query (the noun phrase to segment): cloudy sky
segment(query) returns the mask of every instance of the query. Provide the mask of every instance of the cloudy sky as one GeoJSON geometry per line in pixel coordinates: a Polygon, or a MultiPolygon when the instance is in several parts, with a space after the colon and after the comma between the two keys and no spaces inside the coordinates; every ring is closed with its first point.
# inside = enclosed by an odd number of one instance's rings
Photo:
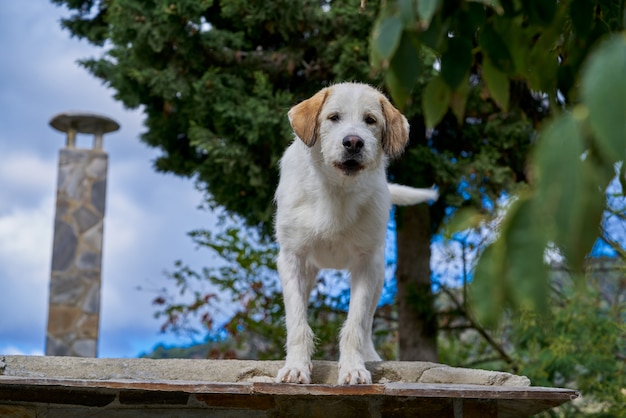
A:
{"type": "MultiPolygon", "coordinates": [[[[54,114],[70,110],[88,111],[107,115],[120,123],[121,130],[104,136],[104,147],[109,155],[109,171],[105,222],[99,357],[133,357],[150,350],[159,341],[170,343],[178,341],[172,336],[159,334],[160,322],[154,318],[151,303],[157,289],[167,284],[163,271],[172,268],[174,260],[183,259],[194,267],[203,265],[208,254],[198,251],[185,234],[199,227],[211,228],[216,222],[214,215],[195,209],[203,200],[191,181],[153,172],[152,163],[158,152],[145,147],[138,139],[143,128],[141,112],[127,110],[113,100],[111,91],[76,64],[77,59],[100,55],[101,51],[69,36],[68,32],[60,30],[59,19],[69,13],[45,0],[31,0],[20,2],[3,1],[0,10],[0,44],[3,50],[0,71],[0,354],[42,354],[44,350],[54,211],[58,151],[65,143],[65,135],[54,130],[47,124],[54,114]]],[[[91,138],[79,136],[78,146],[91,147],[91,138]]]]}

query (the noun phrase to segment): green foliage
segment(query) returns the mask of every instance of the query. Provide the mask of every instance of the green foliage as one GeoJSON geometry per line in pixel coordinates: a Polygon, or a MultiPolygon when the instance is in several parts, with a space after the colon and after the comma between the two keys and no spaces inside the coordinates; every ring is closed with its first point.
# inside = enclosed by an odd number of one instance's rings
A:
{"type": "Polygon", "coordinates": [[[216,327],[222,327],[237,349],[246,352],[246,357],[263,359],[279,357],[285,336],[282,324],[284,310],[274,262],[277,252],[276,246],[260,237],[243,236],[237,228],[229,227],[222,233],[215,235],[207,231],[195,231],[189,234],[197,245],[210,248],[219,259],[219,267],[205,268],[200,272],[196,272],[178,260],[175,265],[176,270],[167,274],[179,291],[178,295],[172,294],[166,289],[153,302],[160,307],[154,316],[165,319],[161,331],[199,333],[198,325],[204,328],[203,335],[211,334],[216,327]]]}
{"type": "MultiPolygon", "coordinates": [[[[626,147],[626,135],[619,132],[626,124],[626,103],[622,98],[601,100],[595,95],[608,92],[609,86],[623,86],[623,72],[602,71],[605,66],[614,65],[615,57],[626,57],[626,37],[615,36],[599,46],[582,73],[582,100],[573,110],[557,117],[541,132],[538,144],[530,161],[536,180],[533,191],[520,196],[518,204],[512,207],[505,220],[500,239],[494,243],[478,264],[474,293],[476,300],[483,300],[480,310],[482,320],[493,323],[506,306],[521,307],[514,298],[530,301],[540,311],[546,311],[548,299],[545,291],[547,268],[544,262],[544,250],[550,242],[561,250],[573,271],[581,271],[585,259],[599,235],[599,225],[605,205],[604,192],[615,173],[613,165],[623,157],[623,151],[626,147]],[[599,131],[594,127],[593,116],[604,112],[624,115],[619,119],[605,115],[601,116],[618,131],[617,135],[607,134],[603,126],[599,131]],[[483,298],[487,290],[500,297],[483,298]],[[510,281],[519,284],[513,288],[505,284],[510,281]],[[620,153],[608,152],[620,148],[620,153]]],[[[623,168],[618,177],[623,178],[623,168]]]]}
{"type": "MultiPolygon", "coordinates": [[[[470,100],[473,86],[480,86],[481,99],[489,99],[506,115],[518,108],[540,128],[537,144],[523,170],[531,175],[532,183],[511,207],[499,233],[499,238],[484,253],[476,268],[476,280],[472,290],[480,319],[493,326],[507,307],[547,312],[547,267],[544,262],[544,251],[549,244],[559,247],[573,271],[581,271],[584,261],[599,233],[598,227],[605,204],[604,191],[613,177],[615,163],[624,161],[626,146],[626,39],[623,33],[625,12],[624,1],[510,1],[492,2],[399,0],[385,3],[379,15],[371,46],[374,65],[388,69],[386,83],[397,104],[408,106],[416,72],[405,71],[412,54],[394,46],[409,38],[416,49],[429,48],[438,58],[439,74],[430,79],[423,92],[421,101],[427,127],[439,131],[447,128],[446,116],[449,109],[460,123],[473,124],[466,119],[475,107],[462,105],[470,100]],[[518,95],[520,87],[550,106],[552,119],[542,124],[518,95]],[[411,7],[420,15],[410,19],[405,16],[411,7]]],[[[494,171],[489,177],[497,184],[507,184],[494,178],[495,169],[502,166],[492,161],[486,166],[494,171]]],[[[439,147],[436,133],[433,137],[433,147],[439,147]]],[[[482,161],[474,156],[473,169],[482,161]]],[[[481,152],[494,150],[485,146],[481,152]]],[[[625,177],[623,167],[618,177],[625,177]]],[[[472,129],[466,126],[464,134],[472,129]]]]}
{"type": "MultiPolygon", "coordinates": [[[[626,382],[626,266],[623,258],[594,258],[586,262],[584,278],[577,278],[562,264],[552,262],[549,274],[549,287],[546,291],[549,298],[548,315],[540,315],[536,311],[525,309],[506,313],[497,327],[487,329],[476,319],[473,304],[464,296],[468,293],[467,284],[460,288],[443,287],[438,297],[441,332],[438,343],[442,362],[455,366],[503,370],[528,376],[533,384],[539,386],[575,388],[581,392],[581,398],[543,415],[573,417],[586,416],[609,417],[623,417],[624,389],[626,382]]],[[[470,274],[471,265],[464,270],[470,274]]]]}
{"type": "MultiPolygon", "coordinates": [[[[385,79],[391,93],[400,106],[404,106],[414,84],[413,79],[416,75],[404,71],[404,67],[411,65],[413,52],[397,48],[402,39],[409,39],[419,49],[422,45],[432,49],[440,58],[440,71],[450,90],[454,91],[471,69],[483,76],[488,88],[486,92],[504,111],[508,108],[510,83],[515,80],[524,80],[532,90],[546,93],[553,103],[557,102],[557,88],[569,103],[576,100],[577,92],[575,81],[579,76],[582,63],[592,47],[606,34],[623,29],[624,1],[573,0],[569,1],[511,1],[398,0],[384,3],[373,31],[372,54],[374,65],[387,69],[397,77],[385,79]]],[[[445,98],[439,98],[440,105],[446,107],[445,98]]]]}
{"type": "Polygon", "coordinates": [[[626,154],[624,143],[626,136],[626,83],[623,82],[623,78],[626,73],[626,35],[611,38],[594,52],[594,56],[590,59],[584,72],[581,84],[581,100],[585,108],[579,109],[580,119],[587,119],[594,138],[594,146],[598,148],[601,158],[610,164],[619,161],[624,161],[626,154]]]}
{"type": "Polygon", "coordinates": [[[623,413],[624,395],[621,391],[626,385],[626,369],[624,364],[626,327],[624,323],[626,309],[623,298],[619,305],[603,295],[612,284],[604,278],[587,276],[584,284],[575,284],[569,279],[562,283],[555,283],[556,290],[552,295],[551,321],[529,312],[524,312],[513,322],[511,339],[515,342],[515,350],[519,361],[521,373],[530,377],[534,385],[574,387],[582,392],[581,404],[563,406],[564,410],[575,417],[585,411],[585,416],[619,416],[623,413]]]}

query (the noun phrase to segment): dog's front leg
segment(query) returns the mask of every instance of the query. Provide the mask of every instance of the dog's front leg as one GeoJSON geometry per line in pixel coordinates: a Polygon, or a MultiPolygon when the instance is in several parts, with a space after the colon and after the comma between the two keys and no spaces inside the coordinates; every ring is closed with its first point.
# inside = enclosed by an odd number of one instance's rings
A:
{"type": "Polygon", "coordinates": [[[381,251],[358,264],[358,268],[351,271],[351,287],[349,309],[347,318],[341,332],[340,341],[340,354],[338,380],[338,384],[372,384],[371,374],[365,367],[365,361],[381,361],[375,350],[372,339],[373,316],[381,294],[384,281],[384,253],[381,251]]]}
{"type": "Polygon", "coordinates": [[[315,283],[317,270],[308,265],[302,257],[281,250],[278,257],[277,266],[282,285],[286,319],[287,336],[286,349],[287,353],[284,367],[279,370],[276,380],[278,382],[307,384],[311,382],[311,376],[312,368],[311,357],[314,347],[314,335],[307,321],[307,310],[310,293],[315,283]]]}

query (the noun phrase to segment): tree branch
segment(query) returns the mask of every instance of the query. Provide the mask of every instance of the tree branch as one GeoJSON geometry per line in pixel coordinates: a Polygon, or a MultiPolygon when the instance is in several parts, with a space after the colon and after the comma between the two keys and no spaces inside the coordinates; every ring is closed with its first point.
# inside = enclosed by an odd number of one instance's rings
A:
{"type": "Polygon", "coordinates": [[[479,324],[465,308],[459,299],[446,287],[442,285],[441,289],[449,296],[452,301],[463,314],[470,324],[472,328],[476,330],[485,340],[499,355],[501,359],[511,366],[513,372],[518,373],[519,367],[516,362],[512,359],[501,345],[488,333],[486,329],[479,324]]]}

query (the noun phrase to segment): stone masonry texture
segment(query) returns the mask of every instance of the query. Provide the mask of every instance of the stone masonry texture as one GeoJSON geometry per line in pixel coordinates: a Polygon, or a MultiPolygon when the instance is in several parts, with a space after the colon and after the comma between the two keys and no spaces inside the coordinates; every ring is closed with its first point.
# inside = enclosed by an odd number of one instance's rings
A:
{"type": "Polygon", "coordinates": [[[99,322],[103,228],[108,159],[107,154],[101,150],[70,148],[60,149],[57,188],[57,195],[50,283],[48,322],[46,340],[46,355],[88,357],[96,357],[99,322]]]}

